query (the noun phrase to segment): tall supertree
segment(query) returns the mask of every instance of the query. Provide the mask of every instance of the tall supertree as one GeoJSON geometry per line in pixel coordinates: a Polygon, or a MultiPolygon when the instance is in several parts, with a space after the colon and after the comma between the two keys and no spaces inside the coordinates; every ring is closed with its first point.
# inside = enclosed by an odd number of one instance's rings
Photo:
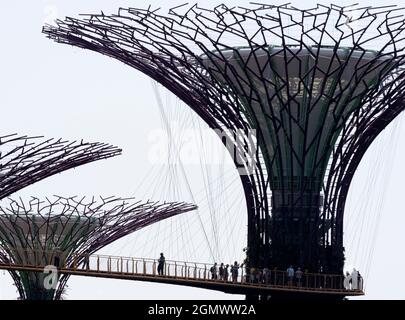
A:
{"type": "Polygon", "coordinates": [[[45,139],[41,137],[30,137],[11,134],[12,135],[0,136],[0,200],[23,188],[36,182],[53,175],[78,166],[102,159],[106,159],[121,154],[122,149],[103,143],[90,143],[81,141],[77,142],[75,141],[71,142],[60,139],[45,139]]]}
{"type": "Polygon", "coordinates": [[[234,147],[234,160],[239,169],[247,205],[248,235],[248,265],[284,268],[291,264],[315,272],[342,273],[344,264],[343,221],[346,198],[354,174],[364,154],[375,138],[404,108],[404,73],[405,39],[403,11],[395,7],[321,6],[301,10],[290,5],[279,6],[253,3],[246,7],[229,7],[222,5],[209,9],[194,5],[183,5],[170,9],[166,16],[157,9],[119,9],[117,14],[94,14],[57,21],[55,26],[45,26],[42,32],[55,41],[95,51],[116,59],[146,74],[175,94],[197,113],[212,129],[217,129],[223,142],[234,147]]]}
{"type": "MultiPolygon", "coordinates": [[[[79,198],[73,197],[67,198],[57,196],[41,200],[35,197],[27,201],[10,199],[7,207],[3,204],[0,208],[0,261],[3,263],[30,266],[46,266],[53,263],[55,254],[60,260],[60,264],[67,268],[71,268],[76,265],[82,263],[86,256],[104,247],[114,241],[144,227],[172,216],[194,210],[196,206],[185,203],[166,202],[162,203],[149,201],[144,202],[113,197],[94,199],[79,198]]],[[[20,294],[20,299],[39,300],[45,300],[60,299],[67,282],[69,275],[64,274],[59,277],[57,284],[50,289],[43,285],[47,273],[24,271],[9,271],[20,294]]]]}

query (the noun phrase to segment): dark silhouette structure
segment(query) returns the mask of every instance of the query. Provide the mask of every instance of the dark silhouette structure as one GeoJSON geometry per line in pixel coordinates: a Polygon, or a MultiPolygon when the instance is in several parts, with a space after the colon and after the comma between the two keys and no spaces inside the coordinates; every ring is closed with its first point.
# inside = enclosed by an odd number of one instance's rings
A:
{"type": "MultiPolygon", "coordinates": [[[[54,198],[41,200],[33,197],[30,201],[16,200],[11,200],[7,206],[0,207],[0,262],[15,265],[48,266],[71,268],[82,264],[87,271],[90,266],[89,255],[116,240],[144,227],[172,216],[194,210],[196,206],[184,203],[163,203],[148,201],[144,202],[113,197],[96,199],[54,197],[54,198]]],[[[54,274],[55,278],[51,281],[51,275],[45,269],[43,273],[26,271],[9,271],[19,292],[20,299],[39,300],[61,299],[69,274],[58,275],[54,274]],[[48,288],[45,283],[50,283],[48,288]]]]}
{"type": "Polygon", "coordinates": [[[94,14],[57,21],[55,26],[45,26],[42,32],[55,41],[95,51],[121,61],[151,77],[176,95],[194,110],[212,129],[217,129],[224,144],[231,149],[244,189],[247,206],[248,235],[247,266],[285,269],[291,264],[304,270],[342,274],[344,265],[343,222],[345,203],[352,178],[363,156],[375,138],[404,108],[405,20],[401,9],[394,7],[322,6],[306,9],[298,9],[289,5],[279,6],[253,3],[246,7],[229,7],[222,5],[209,9],[193,5],[184,5],[172,8],[166,16],[154,9],[120,8],[117,14],[94,14]]]}
{"type": "Polygon", "coordinates": [[[45,139],[41,137],[35,137],[19,136],[15,134],[0,137],[0,200],[27,186],[50,176],[78,166],[102,159],[106,159],[121,154],[122,150],[116,147],[103,143],[76,142],[76,141],[71,142],[60,139],[45,139]]]}

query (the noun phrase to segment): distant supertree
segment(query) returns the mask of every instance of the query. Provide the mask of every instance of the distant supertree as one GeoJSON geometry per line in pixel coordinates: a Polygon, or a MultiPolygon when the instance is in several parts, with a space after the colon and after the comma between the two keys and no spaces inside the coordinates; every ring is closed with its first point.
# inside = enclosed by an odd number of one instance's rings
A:
{"type": "Polygon", "coordinates": [[[78,166],[102,159],[106,159],[121,154],[122,149],[103,143],[90,143],[81,141],[77,142],[75,141],[71,142],[60,139],[44,139],[41,137],[34,137],[20,136],[13,134],[0,137],[0,200],[23,188],[36,182],[53,175],[78,166]]]}
{"type": "Polygon", "coordinates": [[[279,6],[254,3],[245,8],[220,5],[212,9],[184,5],[171,9],[168,15],[161,15],[159,10],[128,8],[111,15],[99,14],[86,15],[79,19],[69,17],[53,26],[45,26],[43,32],[56,41],[95,51],[116,59],[144,73],[163,85],[191,107],[211,128],[223,130],[224,142],[234,144],[237,150],[234,162],[243,168],[241,176],[248,210],[248,265],[284,268],[291,264],[316,272],[342,272],[344,260],[343,235],[343,215],[348,191],[355,172],[365,152],[380,132],[404,109],[405,81],[405,23],[403,10],[393,7],[326,6],[320,5],[307,9],[298,9],[288,4],[279,6]],[[252,141],[257,140],[257,148],[252,148],[252,141]]]}
{"type": "MultiPolygon", "coordinates": [[[[84,262],[85,256],[91,254],[114,241],[144,227],[172,216],[194,210],[196,206],[185,203],[162,203],[149,201],[144,202],[113,197],[101,198],[97,201],[93,198],[89,200],[74,197],[66,198],[57,196],[51,199],[42,200],[35,198],[25,202],[21,200],[11,200],[7,206],[0,207],[0,262],[5,263],[10,263],[18,265],[45,266],[53,262],[53,258],[56,254],[60,260],[60,264],[68,268],[84,262]]],[[[69,276],[65,274],[60,276],[56,289],[47,289],[44,285],[44,279],[47,273],[39,273],[23,271],[9,271],[16,285],[21,299],[40,300],[60,299],[69,276]]]]}

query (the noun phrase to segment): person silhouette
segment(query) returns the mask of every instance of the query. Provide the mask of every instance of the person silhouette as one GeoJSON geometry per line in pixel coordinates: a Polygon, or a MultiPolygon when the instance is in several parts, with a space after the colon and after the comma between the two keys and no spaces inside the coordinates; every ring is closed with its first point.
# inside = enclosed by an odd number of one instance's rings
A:
{"type": "Polygon", "coordinates": [[[357,290],[358,288],[358,272],[354,267],[353,270],[351,274],[352,288],[351,286],[352,290],[357,290]]]}
{"type": "Polygon", "coordinates": [[[163,253],[160,253],[160,256],[158,260],[158,265],[157,269],[158,271],[158,275],[162,275],[164,274],[164,270],[165,258],[163,253]]]}
{"type": "Polygon", "coordinates": [[[346,290],[349,290],[350,288],[350,283],[351,277],[349,272],[347,270],[344,278],[343,285],[346,290]]]}
{"type": "Polygon", "coordinates": [[[59,268],[60,266],[61,255],[61,251],[59,247],[55,247],[54,252],[54,263],[53,263],[56,268],[59,268]]]}

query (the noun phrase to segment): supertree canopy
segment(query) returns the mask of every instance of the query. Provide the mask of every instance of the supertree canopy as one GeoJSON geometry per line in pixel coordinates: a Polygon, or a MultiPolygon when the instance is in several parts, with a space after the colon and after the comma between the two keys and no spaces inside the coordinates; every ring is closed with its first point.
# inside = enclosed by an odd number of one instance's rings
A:
{"type": "MultiPolygon", "coordinates": [[[[96,199],[55,197],[50,199],[42,200],[33,197],[30,201],[16,200],[10,200],[7,206],[0,207],[0,262],[27,266],[45,266],[51,263],[54,256],[58,255],[61,265],[68,268],[83,262],[86,256],[98,250],[116,240],[144,227],[172,216],[193,210],[197,207],[187,203],[138,201],[113,197],[96,199]]],[[[25,271],[9,271],[17,287],[21,299],[49,300],[54,299],[60,299],[69,276],[65,274],[59,277],[57,286],[50,289],[44,286],[45,273],[25,271]]]]}
{"type": "Polygon", "coordinates": [[[44,139],[40,137],[34,137],[20,136],[14,134],[0,137],[0,200],[27,186],[43,179],[72,168],[95,161],[102,159],[106,159],[121,154],[122,149],[103,143],[71,142],[60,139],[44,139]]]}
{"type": "Polygon", "coordinates": [[[211,128],[221,130],[222,141],[236,147],[235,164],[245,170],[239,170],[247,204],[248,230],[248,265],[284,268],[291,264],[316,272],[342,272],[344,260],[343,235],[343,220],[345,203],[352,178],[364,154],[375,138],[404,108],[405,23],[403,10],[395,7],[322,6],[301,10],[290,5],[279,6],[253,3],[246,7],[228,7],[222,4],[212,9],[185,5],[171,9],[165,16],[157,9],[119,9],[117,14],[107,15],[103,13],[86,15],[79,19],[69,18],[57,21],[55,26],[45,26],[42,32],[55,41],[95,51],[119,60],[151,77],[171,91],[193,109],[211,128]]]}

